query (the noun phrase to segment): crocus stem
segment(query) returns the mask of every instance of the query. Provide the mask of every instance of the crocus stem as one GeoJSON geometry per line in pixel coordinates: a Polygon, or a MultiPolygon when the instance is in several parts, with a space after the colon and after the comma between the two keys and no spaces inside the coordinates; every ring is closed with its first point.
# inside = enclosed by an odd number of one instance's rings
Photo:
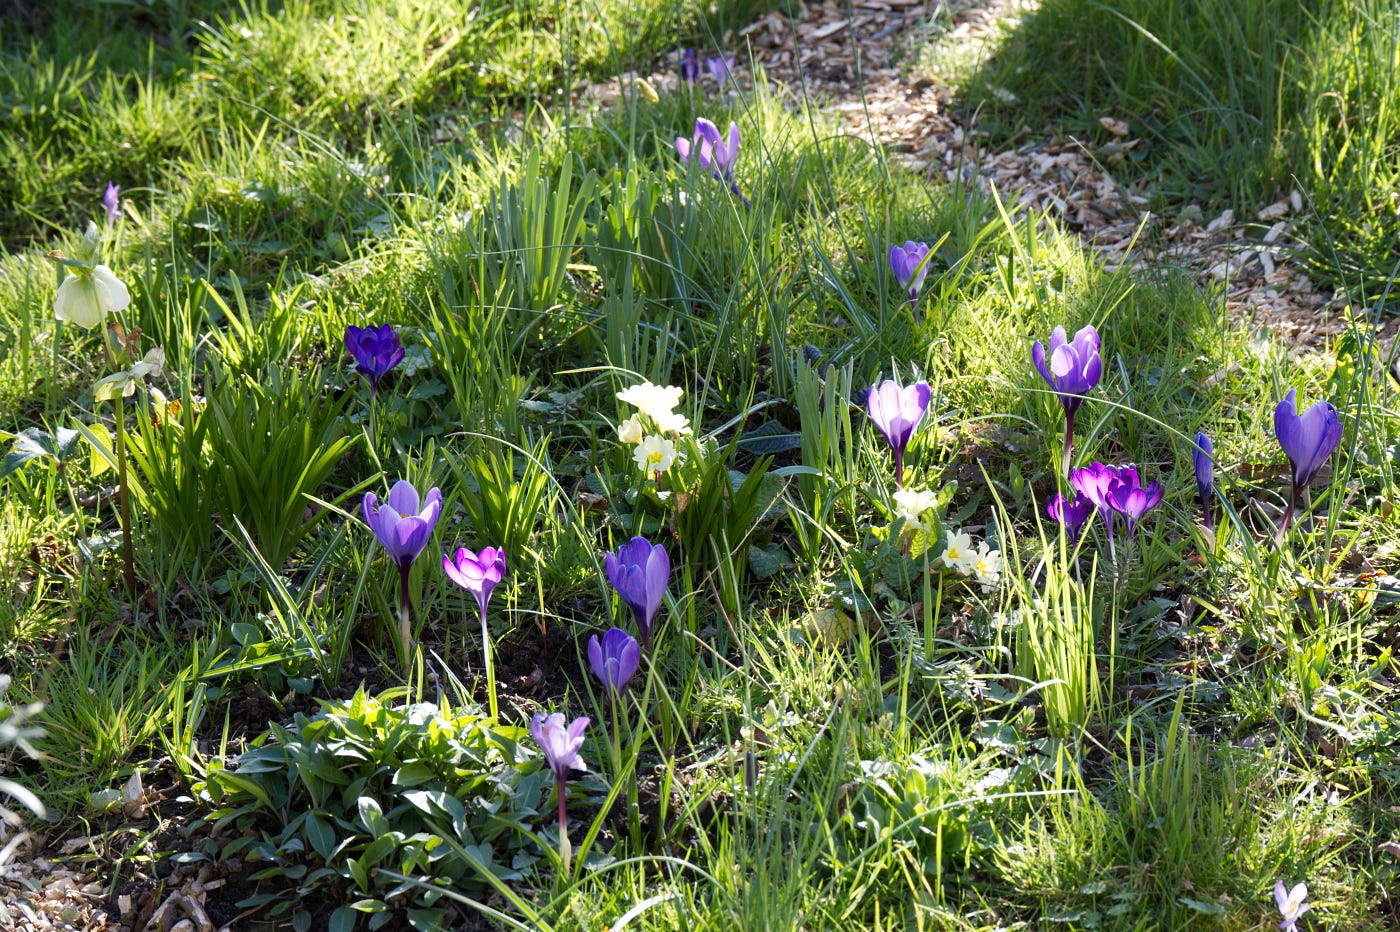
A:
{"type": "Polygon", "coordinates": [[[1062,455],[1061,473],[1068,482],[1070,474],[1074,425],[1074,412],[1067,409],[1065,421],[1065,434],[1062,455]]]}
{"type": "Polygon", "coordinates": [[[484,602],[481,606],[480,618],[482,633],[483,654],[487,680],[487,689],[490,714],[493,721],[498,721],[498,707],[494,673],[493,654],[487,619],[487,608],[484,602]]]}
{"type": "Polygon", "coordinates": [[[893,451],[897,487],[903,489],[904,462],[903,464],[904,452],[901,448],[893,451]]]}
{"type": "Polygon", "coordinates": [[[1279,530],[1279,539],[1281,541],[1289,529],[1297,504],[1299,493],[1299,488],[1296,483],[1292,486],[1287,507],[1283,516],[1279,530]]]}
{"type": "Polygon", "coordinates": [[[122,534],[124,580],[128,595],[134,597],[136,592],[131,527],[131,517],[126,460],[125,436],[124,398],[119,392],[115,400],[115,442],[118,477],[118,502],[122,534]]]}
{"type": "Polygon", "coordinates": [[[1112,513],[1107,513],[1104,520],[1108,542],[1110,550],[1110,560],[1116,577],[1118,569],[1115,546],[1114,533],[1114,524],[1115,520],[1112,513]]]}
{"type": "Polygon", "coordinates": [[[410,618],[409,565],[400,566],[401,582],[401,597],[399,611],[399,631],[405,667],[407,671],[410,666],[411,636],[410,618]]]}
{"type": "Polygon", "coordinates": [[[566,784],[564,779],[558,778],[556,782],[557,787],[560,848],[561,859],[563,863],[563,872],[566,876],[570,873],[571,847],[567,833],[566,810],[566,784]]]}
{"type": "Polygon", "coordinates": [[[1210,499],[1209,493],[1202,493],[1201,500],[1204,521],[1204,525],[1207,530],[1214,530],[1214,522],[1213,511],[1210,499]]]}

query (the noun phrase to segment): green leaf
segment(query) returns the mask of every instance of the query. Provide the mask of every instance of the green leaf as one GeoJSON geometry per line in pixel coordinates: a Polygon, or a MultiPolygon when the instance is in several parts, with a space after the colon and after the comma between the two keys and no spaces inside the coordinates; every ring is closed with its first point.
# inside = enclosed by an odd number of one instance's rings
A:
{"type": "Polygon", "coordinates": [[[359,918],[356,913],[351,907],[342,905],[333,912],[328,923],[328,932],[353,932],[359,918]]]}
{"type": "Polygon", "coordinates": [[[311,926],[312,917],[310,913],[304,910],[297,910],[294,914],[292,920],[292,926],[295,932],[308,932],[311,926]]]}
{"type": "Polygon", "coordinates": [[[395,774],[393,782],[398,786],[413,787],[436,779],[436,774],[432,768],[420,761],[414,761],[400,768],[395,774]]]}
{"type": "Polygon", "coordinates": [[[334,829],[329,825],[316,813],[310,813],[304,824],[305,833],[313,848],[321,857],[323,861],[329,862],[336,845],[336,835],[334,829]]]}
{"type": "Polygon", "coordinates": [[[784,567],[792,565],[790,560],[780,544],[773,543],[765,546],[751,545],[748,554],[749,566],[755,577],[759,579],[767,579],[779,573],[784,567]]]}
{"type": "Polygon", "coordinates": [[[801,449],[802,443],[802,434],[795,432],[791,432],[777,420],[769,420],[752,430],[746,431],[737,443],[738,447],[745,452],[757,455],[769,455],[801,449]]]}

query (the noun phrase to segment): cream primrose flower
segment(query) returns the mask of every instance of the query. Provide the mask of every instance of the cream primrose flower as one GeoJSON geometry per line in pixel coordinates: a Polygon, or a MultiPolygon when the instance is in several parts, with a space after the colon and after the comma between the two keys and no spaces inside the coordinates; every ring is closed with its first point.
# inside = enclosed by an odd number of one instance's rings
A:
{"type": "Polygon", "coordinates": [[[676,445],[669,439],[660,435],[651,435],[642,439],[633,454],[634,460],[640,469],[648,473],[659,473],[667,471],[677,460],[678,456],[676,445]]]}
{"type": "Polygon", "coordinates": [[[616,394],[618,399],[637,408],[640,414],[650,419],[660,431],[679,434],[689,434],[691,429],[688,421],[683,415],[673,412],[683,396],[683,389],[675,386],[659,386],[648,381],[632,386],[616,394]]]}
{"type": "Polygon", "coordinates": [[[949,528],[946,539],[946,548],[942,558],[945,566],[965,575],[971,572],[973,562],[976,558],[970,535],[960,531],[956,532],[949,528]]]}
{"type": "Polygon", "coordinates": [[[148,377],[159,377],[163,372],[166,359],[163,349],[159,347],[154,347],[146,353],[144,357],[129,368],[105,377],[93,385],[93,396],[95,401],[112,400],[119,392],[124,398],[133,395],[138,384],[148,377]]]}
{"type": "Polygon", "coordinates": [[[999,584],[1003,565],[1002,557],[999,551],[990,549],[985,539],[979,544],[977,552],[971,563],[971,570],[976,579],[981,585],[984,592],[990,592],[999,584]]]}
{"type": "Polygon", "coordinates": [[[899,489],[894,493],[895,517],[903,519],[909,528],[930,531],[933,527],[922,520],[924,514],[935,507],[937,503],[937,496],[934,492],[925,490],[899,489]]]}
{"type": "Polygon", "coordinates": [[[620,442],[628,444],[636,444],[641,442],[643,438],[643,428],[638,416],[634,414],[618,426],[618,437],[620,442]]]}
{"type": "Polygon", "coordinates": [[[131,303],[128,288],[104,265],[99,264],[89,270],[81,269],[75,272],[71,269],[59,287],[54,302],[54,312],[57,319],[69,321],[89,330],[97,326],[105,315],[122,311],[131,303]]]}

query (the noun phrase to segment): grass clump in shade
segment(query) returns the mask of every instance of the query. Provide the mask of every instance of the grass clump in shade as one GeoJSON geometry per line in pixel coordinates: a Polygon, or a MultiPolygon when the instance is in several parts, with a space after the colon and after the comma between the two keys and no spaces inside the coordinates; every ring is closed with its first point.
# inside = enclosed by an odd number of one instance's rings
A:
{"type": "Polygon", "coordinates": [[[1024,18],[985,67],[966,78],[962,90],[995,140],[1052,125],[1083,140],[1112,141],[1100,117],[1118,118],[1149,144],[1133,149],[1114,171],[1147,177],[1156,194],[1167,201],[1196,200],[1248,216],[1297,185],[1309,200],[1312,219],[1304,236],[1310,273],[1323,282],[1348,285],[1376,298],[1391,279],[1400,252],[1395,246],[1400,229],[1388,192],[1394,189],[1397,169],[1389,147],[1400,126],[1394,103],[1400,93],[1394,63],[1400,50],[1400,9],[1383,0],[1232,0],[1102,3],[1095,0],[1048,0],[1024,18]]]}

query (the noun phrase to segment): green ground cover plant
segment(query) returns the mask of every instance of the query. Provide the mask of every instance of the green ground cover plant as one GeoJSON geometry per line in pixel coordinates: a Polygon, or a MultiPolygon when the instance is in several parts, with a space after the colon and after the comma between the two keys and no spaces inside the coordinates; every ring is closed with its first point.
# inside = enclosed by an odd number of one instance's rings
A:
{"type": "MultiPolygon", "coordinates": [[[[746,65],[735,31],[763,11],[747,3],[460,4],[320,2],[76,4],[2,12],[0,146],[0,374],[0,653],[10,680],[0,710],[0,747],[15,746],[0,793],[49,818],[47,857],[100,869],[113,897],[157,889],[147,863],[218,868],[246,928],[780,929],[1233,928],[1383,929],[1396,919],[1398,800],[1396,388],[1373,320],[1355,319],[1329,353],[1303,356],[1231,319],[1220,294],[1169,270],[1105,266],[1049,218],[1009,214],[1001,192],[928,184],[746,65]],[[135,773],[180,794],[112,807],[135,773]],[[581,88],[614,79],[622,96],[600,105],[581,88]]],[[[1172,137],[1206,163],[1222,198],[1259,183],[1254,153],[1223,161],[1210,138],[1172,137]]],[[[1261,9],[1279,31],[1317,8],[1261,9]]]]}

